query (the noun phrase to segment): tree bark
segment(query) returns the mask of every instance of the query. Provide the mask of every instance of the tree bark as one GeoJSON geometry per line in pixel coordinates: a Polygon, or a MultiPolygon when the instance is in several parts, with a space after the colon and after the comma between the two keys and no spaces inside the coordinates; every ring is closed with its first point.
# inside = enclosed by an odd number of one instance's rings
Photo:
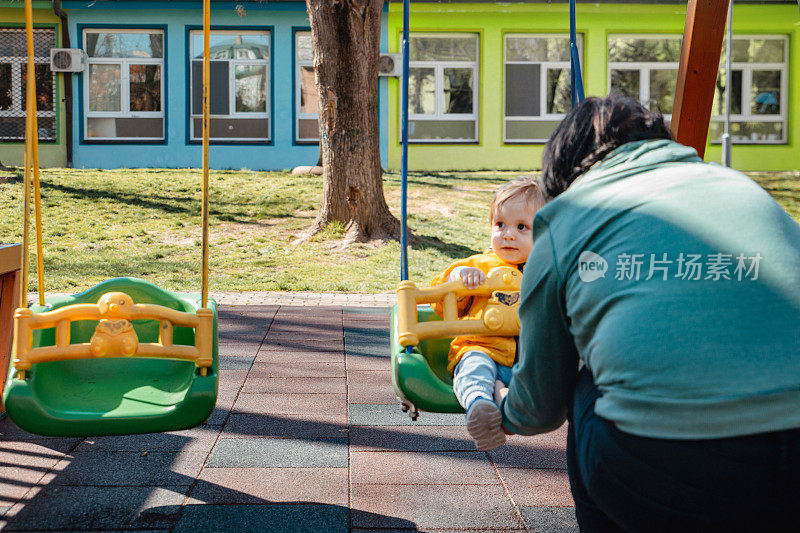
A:
{"type": "Polygon", "coordinates": [[[380,163],[378,97],[378,65],[380,49],[380,31],[383,0],[306,0],[315,52],[315,71],[320,100],[320,138],[323,167],[323,204],[314,223],[304,235],[307,239],[333,221],[340,221],[346,229],[345,242],[361,242],[376,239],[395,239],[399,237],[399,221],[392,215],[384,198],[380,163]]]}

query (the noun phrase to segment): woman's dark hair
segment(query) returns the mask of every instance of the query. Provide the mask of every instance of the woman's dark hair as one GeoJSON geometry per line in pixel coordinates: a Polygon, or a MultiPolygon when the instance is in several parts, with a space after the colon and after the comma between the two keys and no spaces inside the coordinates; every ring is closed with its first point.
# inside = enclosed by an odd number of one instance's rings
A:
{"type": "Polygon", "coordinates": [[[542,180],[544,192],[548,199],[554,198],[566,190],[576,178],[619,146],[630,142],[649,139],[672,139],[672,135],[666,125],[661,114],[650,111],[635,100],[619,94],[612,94],[605,98],[591,97],[585,99],[570,112],[557,128],[547,143],[543,157],[542,180]]]}

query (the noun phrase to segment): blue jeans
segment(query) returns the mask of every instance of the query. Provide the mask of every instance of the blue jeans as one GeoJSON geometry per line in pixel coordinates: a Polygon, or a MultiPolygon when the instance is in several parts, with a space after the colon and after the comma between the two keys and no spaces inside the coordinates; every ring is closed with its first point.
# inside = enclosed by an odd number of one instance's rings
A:
{"type": "Polygon", "coordinates": [[[592,374],[585,368],[579,372],[569,413],[567,448],[569,479],[581,531],[594,532],[771,532],[797,531],[797,503],[800,492],[800,429],[728,438],[701,440],[671,440],[640,437],[620,431],[614,424],[596,415],[593,407],[601,394],[594,383],[592,374]]]}
{"type": "Polygon", "coordinates": [[[499,365],[486,354],[479,350],[471,350],[463,355],[455,369],[453,381],[453,389],[460,404],[466,409],[479,397],[493,401],[495,380],[499,379],[507,386],[511,378],[511,367],[499,365]]]}

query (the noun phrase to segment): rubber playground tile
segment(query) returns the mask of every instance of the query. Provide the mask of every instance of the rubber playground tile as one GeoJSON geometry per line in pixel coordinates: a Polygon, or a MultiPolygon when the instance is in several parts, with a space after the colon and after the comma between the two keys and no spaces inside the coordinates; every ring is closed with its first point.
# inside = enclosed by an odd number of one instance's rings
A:
{"type": "Polygon", "coordinates": [[[342,311],[346,318],[349,315],[373,315],[377,316],[388,317],[391,311],[391,307],[343,307],[342,311]]]}
{"type": "Polygon", "coordinates": [[[388,484],[397,483],[426,485],[445,484],[490,485],[500,484],[500,480],[484,452],[417,452],[395,451],[379,451],[377,452],[351,452],[350,461],[351,478],[353,483],[371,483],[388,484]]]}
{"type": "Polygon", "coordinates": [[[75,453],[94,452],[149,452],[153,451],[162,452],[209,452],[219,435],[220,431],[217,427],[207,426],[200,426],[192,429],[172,432],[98,437],[88,437],[75,449],[75,453]]]}
{"type": "Polygon", "coordinates": [[[344,365],[345,359],[345,355],[343,350],[329,351],[298,351],[272,350],[268,348],[258,352],[255,363],[269,364],[284,363],[288,361],[297,361],[303,364],[314,363],[336,363],[344,365]]]}
{"type": "Polygon", "coordinates": [[[352,370],[369,371],[383,371],[391,369],[391,362],[387,344],[385,352],[380,352],[381,346],[377,347],[358,349],[352,351],[348,348],[346,351],[346,360],[348,372],[352,370]]]}
{"type": "Polygon", "coordinates": [[[268,332],[275,334],[284,333],[294,333],[301,336],[310,335],[341,335],[342,329],[342,322],[341,317],[335,317],[323,322],[310,323],[307,317],[298,316],[290,319],[283,317],[272,322],[268,332]]]}
{"type": "Polygon", "coordinates": [[[322,352],[339,351],[344,351],[344,342],[343,338],[324,340],[300,339],[274,339],[269,336],[265,340],[260,351],[279,351],[287,353],[322,351],[322,352]]]}
{"type": "Polygon", "coordinates": [[[554,432],[533,436],[521,436],[517,435],[509,436],[506,444],[488,452],[495,463],[500,466],[523,468],[551,468],[562,469],[566,468],[566,429],[562,428],[554,432]]]}
{"type": "Polygon", "coordinates": [[[233,409],[233,406],[239,393],[238,389],[224,389],[219,391],[215,407],[212,413],[206,422],[206,424],[213,425],[220,425],[224,423],[233,409]]]}
{"type": "Polygon", "coordinates": [[[250,378],[258,378],[281,377],[289,378],[310,377],[346,377],[345,372],[344,364],[340,363],[324,363],[285,361],[287,362],[265,363],[255,362],[250,371],[250,378]]]}
{"type": "Polygon", "coordinates": [[[349,531],[349,510],[346,506],[330,505],[315,503],[296,503],[276,504],[269,503],[261,505],[186,505],[172,533],[223,532],[252,533],[262,533],[267,531],[309,533],[345,533],[349,531]]]}
{"type": "Polygon", "coordinates": [[[571,494],[568,476],[566,470],[544,469],[519,469],[498,467],[498,471],[512,498],[519,505],[538,507],[573,507],[574,503],[571,494]]]}
{"type": "Polygon", "coordinates": [[[0,528],[9,531],[40,530],[118,530],[124,528],[149,529],[169,528],[177,520],[181,505],[189,486],[151,487],[106,487],[86,486],[78,487],[49,485],[42,488],[28,500],[15,505],[0,521],[0,528]]]}
{"type": "Polygon", "coordinates": [[[535,507],[521,506],[520,511],[526,523],[528,530],[531,531],[546,533],[579,533],[579,529],[575,515],[575,510],[571,507],[535,507]]]}
{"type": "Polygon", "coordinates": [[[399,404],[382,405],[378,404],[352,404],[348,405],[349,412],[348,421],[351,426],[392,426],[413,425],[454,426],[465,425],[464,414],[430,413],[426,412],[421,413],[417,421],[412,421],[408,414],[401,411],[399,404]]]}
{"type": "Polygon", "coordinates": [[[280,502],[305,501],[337,505],[348,505],[348,470],[344,468],[205,468],[191,492],[189,503],[224,504],[254,504],[270,502],[280,502]]]}
{"type": "Polygon", "coordinates": [[[339,393],[346,394],[347,390],[346,380],[344,377],[328,378],[307,378],[263,377],[249,376],[247,380],[242,388],[241,392],[249,394],[267,394],[290,393],[314,394],[325,393],[339,393]]]}
{"type": "Polygon", "coordinates": [[[359,370],[351,370],[348,366],[347,377],[347,390],[348,402],[356,404],[383,404],[388,405],[396,401],[396,395],[391,384],[391,376],[390,371],[386,370],[365,371],[359,370]]]}
{"type": "Polygon", "coordinates": [[[248,370],[220,370],[219,375],[219,391],[235,389],[237,390],[241,388],[250,371],[248,370]]]}
{"type": "Polygon", "coordinates": [[[349,434],[351,452],[388,450],[429,452],[434,451],[472,451],[476,450],[475,444],[469,436],[465,426],[428,426],[413,425],[409,426],[371,426],[351,427],[349,434]]]}
{"type": "Polygon", "coordinates": [[[442,528],[475,530],[482,529],[500,530],[524,527],[518,519],[514,509],[500,485],[403,485],[352,484],[351,489],[351,522],[353,528],[403,528],[402,522],[412,522],[419,530],[425,530],[442,528]]]}
{"type": "Polygon", "coordinates": [[[248,412],[256,414],[273,414],[280,415],[303,414],[313,414],[319,412],[346,416],[347,408],[347,397],[343,394],[272,394],[268,395],[256,394],[239,394],[235,407],[237,412],[248,412]]]}
{"type": "Polygon", "coordinates": [[[85,451],[67,456],[56,471],[50,473],[42,480],[50,485],[93,486],[174,486],[191,484],[199,473],[208,454],[201,452],[105,452],[85,451]]]}
{"type": "Polygon", "coordinates": [[[206,464],[206,468],[346,468],[348,464],[347,438],[307,439],[275,438],[243,439],[232,438],[230,439],[221,439],[214,448],[206,464]]]}
{"type": "Polygon", "coordinates": [[[219,370],[249,370],[256,359],[256,354],[251,355],[242,355],[220,356],[219,361],[219,370]]]}
{"type": "Polygon", "coordinates": [[[246,437],[309,438],[322,438],[343,437],[347,436],[348,430],[345,416],[337,414],[332,415],[316,413],[312,415],[274,415],[249,413],[245,414],[234,412],[229,417],[223,429],[222,439],[246,437]]]}
{"type": "Polygon", "coordinates": [[[221,358],[228,356],[232,356],[251,357],[256,355],[261,345],[261,341],[257,342],[236,343],[230,342],[220,342],[218,348],[218,353],[221,358]]]}

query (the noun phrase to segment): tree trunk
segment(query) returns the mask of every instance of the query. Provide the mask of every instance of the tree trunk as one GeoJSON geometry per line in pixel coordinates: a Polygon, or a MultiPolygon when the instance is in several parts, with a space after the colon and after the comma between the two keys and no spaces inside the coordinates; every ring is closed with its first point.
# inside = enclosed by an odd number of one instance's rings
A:
{"type": "Polygon", "coordinates": [[[307,238],[323,229],[329,222],[340,221],[346,229],[345,243],[381,239],[399,238],[399,221],[392,215],[384,198],[380,164],[378,98],[378,64],[380,49],[380,31],[383,0],[306,0],[314,45],[316,77],[320,100],[320,138],[323,166],[323,204],[314,224],[305,234],[307,238]]]}

